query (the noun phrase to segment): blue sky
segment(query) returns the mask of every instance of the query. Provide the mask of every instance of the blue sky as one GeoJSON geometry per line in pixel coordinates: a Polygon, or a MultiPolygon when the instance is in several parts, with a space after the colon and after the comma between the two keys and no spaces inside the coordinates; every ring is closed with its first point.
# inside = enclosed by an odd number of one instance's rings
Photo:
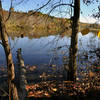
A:
{"type": "MultiPolygon", "coordinates": [[[[13,0],[13,6],[16,11],[22,11],[26,12],[30,10],[33,10],[38,8],[47,2],[49,0],[24,0],[24,2],[23,2],[20,4],[19,4],[21,0],[13,0]]],[[[80,19],[82,22],[86,22],[91,23],[98,21],[96,20],[95,19],[91,17],[92,13],[98,12],[97,11],[98,4],[95,2],[93,2],[95,3],[88,6],[84,4],[83,3],[82,1],[84,0],[80,0],[81,2],[81,9],[82,15],[81,13],[80,19]],[[93,10],[94,9],[96,10],[93,10]]],[[[63,8],[62,6],[54,10],[51,14],[52,16],[63,17],[69,17],[69,14],[68,12],[70,12],[70,8],[65,6],[63,8]],[[68,14],[66,14],[67,12],[68,14]]],[[[53,4],[59,1],[60,0],[51,0],[50,4],[43,9],[42,8],[41,12],[46,13],[48,13],[52,7],[53,4]]],[[[11,0],[2,0],[2,5],[4,9],[9,10],[11,4],[11,0]]],[[[61,2],[65,3],[69,3],[72,1],[70,0],[61,0],[61,2]]]]}

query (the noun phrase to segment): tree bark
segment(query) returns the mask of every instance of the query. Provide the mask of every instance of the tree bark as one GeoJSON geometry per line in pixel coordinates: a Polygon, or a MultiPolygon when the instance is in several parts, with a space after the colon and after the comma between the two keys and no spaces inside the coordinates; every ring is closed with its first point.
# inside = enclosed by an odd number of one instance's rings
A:
{"type": "Polygon", "coordinates": [[[7,67],[8,75],[9,89],[9,100],[13,99],[14,100],[18,100],[18,96],[17,89],[14,83],[15,78],[14,65],[12,57],[12,55],[10,47],[8,40],[8,38],[5,28],[4,20],[3,13],[2,5],[1,0],[0,1],[0,33],[3,47],[6,55],[7,67]]]}
{"type": "Polygon", "coordinates": [[[25,100],[25,99],[27,95],[26,86],[27,82],[25,74],[26,74],[26,69],[24,63],[24,61],[21,54],[21,49],[18,49],[17,52],[18,65],[19,69],[18,67],[19,71],[19,80],[18,78],[19,82],[19,99],[21,100],[25,100]]]}
{"type": "Polygon", "coordinates": [[[78,49],[77,44],[78,38],[77,40],[78,36],[78,28],[79,24],[78,26],[80,14],[80,0],[74,0],[74,13],[72,25],[72,30],[71,43],[69,57],[69,68],[67,76],[67,79],[71,81],[76,81],[76,77],[77,73],[76,75],[77,65],[76,57],[77,55],[77,47],[78,49]]]}

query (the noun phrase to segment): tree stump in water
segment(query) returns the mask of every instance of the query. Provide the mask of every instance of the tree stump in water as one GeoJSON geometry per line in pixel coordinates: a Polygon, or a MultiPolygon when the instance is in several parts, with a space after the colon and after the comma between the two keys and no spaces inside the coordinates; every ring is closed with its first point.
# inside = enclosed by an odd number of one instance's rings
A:
{"type": "Polygon", "coordinates": [[[19,69],[19,99],[21,100],[25,100],[25,98],[27,95],[26,86],[27,82],[25,74],[26,73],[26,69],[24,63],[24,61],[21,54],[21,48],[17,50],[17,56],[19,69]]]}

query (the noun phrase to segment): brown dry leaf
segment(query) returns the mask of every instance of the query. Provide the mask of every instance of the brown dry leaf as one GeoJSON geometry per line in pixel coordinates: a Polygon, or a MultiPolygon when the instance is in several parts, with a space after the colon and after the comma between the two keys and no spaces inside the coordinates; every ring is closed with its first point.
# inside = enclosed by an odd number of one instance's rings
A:
{"type": "Polygon", "coordinates": [[[28,97],[30,97],[34,96],[34,92],[30,91],[28,94],[28,97]]]}
{"type": "Polygon", "coordinates": [[[42,91],[37,91],[36,93],[38,94],[42,94],[44,92],[42,91]]]}
{"type": "Polygon", "coordinates": [[[91,71],[90,71],[88,75],[89,75],[90,78],[95,77],[95,73],[91,71]]]}
{"type": "Polygon", "coordinates": [[[57,88],[52,88],[52,89],[55,93],[57,90],[57,88]]]}
{"type": "Polygon", "coordinates": [[[31,90],[36,88],[36,86],[34,85],[26,85],[26,89],[27,91],[31,89],[31,90]]]}
{"type": "Polygon", "coordinates": [[[50,95],[46,92],[43,94],[47,97],[50,97],[50,95]]]}

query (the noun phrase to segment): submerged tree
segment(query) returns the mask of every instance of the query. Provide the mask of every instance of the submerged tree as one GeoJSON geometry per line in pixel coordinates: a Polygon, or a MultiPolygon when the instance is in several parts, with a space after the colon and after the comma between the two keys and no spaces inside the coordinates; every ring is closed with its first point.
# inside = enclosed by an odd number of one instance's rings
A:
{"type": "Polygon", "coordinates": [[[15,80],[14,64],[13,62],[12,55],[10,47],[8,40],[8,35],[7,35],[4,21],[3,13],[2,4],[1,0],[0,1],[0,33],[3,47],[6,55],[7,67],[8,75],[9,89],[9,100],[13,99],[14,100],[18,100],[18,96],[17,89],[14,82],[15,80]]]}

